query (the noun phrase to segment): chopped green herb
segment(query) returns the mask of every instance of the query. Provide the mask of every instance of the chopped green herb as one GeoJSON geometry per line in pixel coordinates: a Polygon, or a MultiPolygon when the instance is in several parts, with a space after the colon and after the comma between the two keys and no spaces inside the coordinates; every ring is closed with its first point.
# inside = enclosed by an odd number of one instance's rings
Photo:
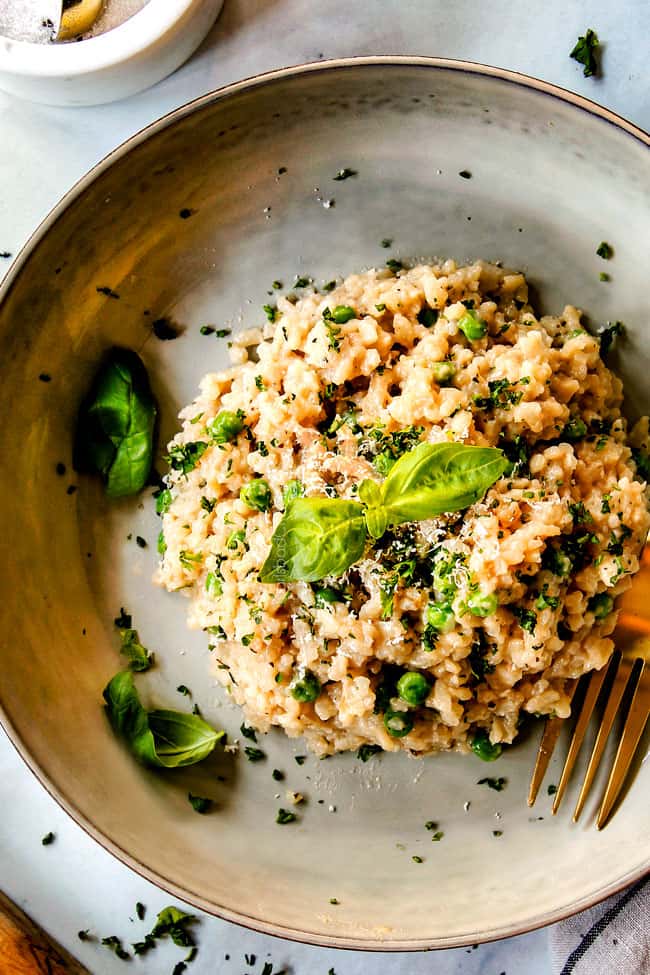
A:
{"type": "Polygon", "coordinates": [[[231,333],[231,329],[217,329],[215,333],[216,337],[219,338],[224,338],[230,335],[231,333]]]}
{"type": "Polygon", "coordinates": [[[608,260],[612,258],[614,253],[613,249],[610,244],[605,241],[602,241],[596,250],[596,254],[604,260],[608,260]]]}
{"type": "Polygon", "coordinates": [[[256,763],[266,759],[266,754],[260,749],[256,747],[252,746],[245,746],[244,752],[249,762],[256,763]]]}
{"type": "Polygon", "coordinates": [[[489,777],[485,777],[477,781],[477,784],[484,784],[494,791],[501,792],[507,784],[507,779],[501,777],[497,778],[489,777]]]}
{"type": "Polygon", "coordinates": [[[550,797],[551,796],[557,793],[557,786],[553,784],[549,784],[547,788],[547,793],[550,797]]]}
{"type": "Polygon", "coordinates": [[[295,761],[300,767],[304,764],[306,760],[306,756],[302,755],[296,755],[298,756],[294,756],[295,761]]]}
{"type": "Polygon", "coordinates": [[[413,855],[412,858],[413,862],[420,864],[424,862],[423,858],[421,856],[417,855],[413,855]]]}
{"type": "Polygon", "coordinates": [[[613,323],[608,323],[606,327],[599,332],[600,346],[600,353],[603,360],[607,355],[615,341],[616,337],[624,336],[625,332],[625,326],[620,320],[613,323]]]}
{"type": "Polygon", "coordinates": [[[458,175],[462,178],[465,179],[471,179],[472,175],[470,171],[466,170],[461,170],[458,175]]]}
{"type": "Polygon", "coordinates": [[[169,450],[168,460],[172,469],[180,471],[186,475],[193,470],[209,445],[206,441],[192,441],[184,444],[179,443],[173,444],[169,450]]]}
{"type": "Polygon", "coordinates": [[[267,318],[270,323],[274,323],[276,321],[278,314],[277,308],[269,304],[263,305],[263,310],[267,318]]]}
{"type": "Polygon", "coordinates": [[[511,607],[514,615],[518,621],[520,626],[529,633],[534,634],[537,622],[537,616],[534,610],[518,606],[511,607]]]}
{"type": "Polygon", "coordinates": [[[602,282],[608,282],[611,280],[610,275],[606,272],[600,272],[599,275],[599,280],[602,282]]]}
{"type": "Polygon", "coordinates": [[[174,906],[170,906],[163,909],[157,916],[157,920],[150,934],[154,938],[160,938],[169,935],[176,946],[190,948],[194,946],[194,940],[187,927],[198,919],[193,915],[189,914],[174,906]]]}
{"type": "Polygon", "coordinates": [[[392,238],[385,238],[381,240],[380,244],[382,248],[386,249],[392,246],[393,240],[392,238]]]}
{"type": "Polygon", "coordinates": [[[89,932],[89,929],[82,929],[77,932],[77,936],[80,941],[90,941],[92,937],[89,932]]]}
{"type": "Polygon", "coordinates": [[[395,274],[403,269],[404,265],[401,261],[397,259],[392,258],[386,261],[386,266],[395,274]]]}
{"type": "Polygon", "coordinates": [[[433,842],[437,842],[441,841],[444,836],[444,832],[442,831],[437,831],[435,832],[434,832],[431,838],[433,842]]]}
{"type": "Polygon", "coordinates": [[[164,536],[164,532],[161,530],[158,535],[157,542],[157,552],[163,557],[167,549],[167,545],[164,536]]]}
{"type": "Polygon", "coordinates": [[[55,839],[55,834],[50,831],[42,838],[41,842],[43,846],[47,846],[52,844],[55,839]]]}
{"type": "Polygon", "coordinates": [[[101,939],[101,944],[106,947],[114,953],[119,960],[128,960],[131,956],[123,947],[120,939],[116,936],[109,936],[101,939]]]}
{"type": "Polygon", "coordinates": [[[418,312],[417,319],[419,323],[428,328],[434,325],[437,321],[439,316],[439,311],[426,305],[418,312]]]}
{"type": "Polygon", "coordinates": [[[164,488],[156,495],[156,512],[158,515],[162,515],[168,511],[173,500],[171,490],[164,488]]]}
{"type": "Polygon", "coordinates": [[[119,616],[114,619],[114,625],[119,629],[130,629],[132,626],[132,616],[126,612],[124,608],[121,606],[119,616]]]}
{"type": "Polygon", "coordinates": [[[185,684],[181,684],[177,686],[176,690],[180,693],[185,696],[191,696],[191,691],[185,684]]]}
{"type": "Polygon", "coordinates": [[[296,814],[290,811],[280,808],[277,813],[276,819],[276,823],[283,825],[295,822],[297,818],[296,814]]]}
{"type": "Polygon", "coordinates": [[[120,652],[127,659],[130,670],[136,672],[143,672],[151,668],[154,662],[154,654],[149,652],[140,642],[138,633],[135,629],[129,628],[120,628],[121,645],[120,652]]]}
{"type": "Polygon", "coordinates": [[[276,781],[283,781],[285,778],[285,773],[277,769],[273,769],[272,774],[272,778],[276,781]]]}
{"type": "Polygon", "coordinates": [[[137,902],[136,905],[136,915],[139,920],[144,920],[146,910],[144,904],[137,902]]]}
{"type": "Polygon", "coordinates": [[[497,838],[502,836],[504,831],[500,830],[492,830],[492,835],[497,838]]]}
{"type": "Polygon", "coordinates": [[[342,181],[347,179],[358,175],[357,171],[347,167],[338,171],[336,175],[333,178],[334,181],[342,181]]]}
{"type": "Polygon", "coordinates": [[[188,800],[194,811],[200,814],[207,814],[211,809],[213,805],[213,800],[202,796],[194,795],[190,792],[188,795],[188,800]]]}
{"type": "Polygon", "coordinates": [[[253,741],[253,742],[257,742],[256,730],[252,727],[248,726],[243,722],[240,726],[240,733],[246,738],[253,741]]]}
{"type": "Polygon", "coordinates": [[[433,362],[430,367],[434,381],[441,385],[447,385],[454,377],[456,373],[456,366],[451,362],[447,361],[433,362]]]}
{"type": "Polygon", "coordinates": [[[207,325],[202,325],[199,330],[201,335],[206,336],[211,335],[215,333],[215,327],[207,325]]]}
{"type": "Polygon", "coordinates": [[[376,311],[380,313],[384,312],[386,308],[386,304],[384,303],[380,303],[375,305],[375,307],[376,311]]]}
{"type": "Polygon", "coordinates": [[[587,29],[585,35],[580,35],[573,49],[570,54],[570,57],[583,65],[583,76],[588,77],[598,75],[598,64],[596,56],[596,50],[599,46],[599,40],[597,34],[591,29],[587,29]]]}
{"type": "Polygon", "coordinates": [[[563,439],[573,442],[577,441],[584,437],[587,433],[587,427],[583,420],[577,417],[572,417],[567,423],[564,428],[561,435],[563,439]]]}
{"type": "Polygon", "coordinates": [[[383,750],[381,746],[376,744],[363,744],[358,749],[356,753],[356,757],[365,763],[374,755],[382,752],[383,750]]]}

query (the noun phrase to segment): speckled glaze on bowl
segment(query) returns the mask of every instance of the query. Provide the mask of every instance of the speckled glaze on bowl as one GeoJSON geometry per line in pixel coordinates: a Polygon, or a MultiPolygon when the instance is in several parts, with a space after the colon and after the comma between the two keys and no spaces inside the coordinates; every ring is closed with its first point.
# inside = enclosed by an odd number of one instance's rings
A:
{"type": "Polygon", "coordinates": [[[201,98],[135,136],[80,182],[48,218],[19,257],[2,290],[0,427],[0,577],[2,581],[0,699],[3,726],[44,785],[92,836],[141,874],[207,911],[270,933],[329,945],[397,950],[460,945],[512,935],[585,907],[639,877],[649,866],[648,763],[640,767],[621,812],[600,835],[593,827],[592,808],[577,827],[570,823],[570,800],[555,820],[545,794],[531,813],[524,798],[536,742],[530,736],[491,767],[456,755],[416,762],[395,754],[362,763],[352,756],[294,762],[306,749],[276,733],[260,741],[268,759],[255,765],[226,754],[195,768],[162,775],[139,768],[109,730],[101,706],[101,689],[120,665],[112,619],[124,605],[160,663],[137,681],[146,700],[189,708],[174,688],[186,683],[205,716],[237,738],[241,717],[211,676],[207,639],[186,629],[183,601],[151,586],[158,524],[149,496],[109,505],[97,483],[77,478],[69,466],[76,408],[104,348],[119,343],[141,351],[163,413],[161,444],[174,431],[176,410],[191,399],[203,373],[226,363],[224,341],[198,333],[202,323],[237,328],[259,323],[272,281],[309,272],[319,281],[401,256],[487,257],[526,269],[547,310],[574,300],[596,320],[623,319],[630,329],[622,360],[633,412],[648,406],[647,271],[642,255],[650,253],[649,137],[601,108],[544,84],[491,68],[429,59],[375,58],[307,66],[266,75],[201,98]],[[287,787],[309,797],[295,825],[274,824],[287,787]],[[186,329],[174,342],[152,337],[151,320],[170,315],[186,329]],[[600,283],[596,246],[604,238],[615,248],[610,284],[600,283]],[[197,817],[187,802],[187,790],[217,799],[215,813],[197,817]],[[476,784],[486,773],[508,779],[501,793],[476,784]],[[433,844],[425,821],[436,820],[445,838],[433,844]],[[358,171],[355,179],[332,181],[344,165],[358,171]],[[286,772],[285,783],[272,780],[273,767],[286,772]]]}

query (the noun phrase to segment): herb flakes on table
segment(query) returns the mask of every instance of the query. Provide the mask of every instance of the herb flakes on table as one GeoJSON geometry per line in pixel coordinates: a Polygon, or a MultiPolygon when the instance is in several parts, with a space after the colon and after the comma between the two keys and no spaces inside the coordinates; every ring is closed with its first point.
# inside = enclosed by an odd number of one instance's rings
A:
{"type": "Polygon", "coordinates": [[[477,784],[482,785],[487,785],[491,789],[498,792],[503,791],[507,784],[507,779],[503,777],[485,777],[477,781],[477,784]]]}
{"type": "Polygon", "coordinates": [[[596,52],[599,46],[599,39],[595,31],[589,28],[584,35],[580,35],[574,47],[570,53],[570,57],[575,60],[583,66],[583,74],[585,77],[598,76],[599,69],[596,52]]]}

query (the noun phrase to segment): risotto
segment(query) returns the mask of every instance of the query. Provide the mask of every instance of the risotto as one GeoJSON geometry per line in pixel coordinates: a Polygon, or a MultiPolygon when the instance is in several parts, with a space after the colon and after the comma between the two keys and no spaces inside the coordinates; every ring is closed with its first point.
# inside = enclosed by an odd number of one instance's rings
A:
{"type": "Polygon", "coordinates": [[[480,262],[463,268],[448,260],[440,265],[354,274],[332,290],[267,305],[265,327],[242,335],[232,346],[233,368],[204,376],[197,399],[181,412],[182,429],[169,446],[170,472],[157,504],[163,517],[157,583],[188,598],[189,624],[208,633],[216,674],[255,728],[265,732],[274,724],[322,754],[362,747],[423,754],[451,748],[496,758],[502,743],[512,743],[525,714],[568,716],[567,680],[604,666],[612,652],[616,597],[628,587],[650,526],[644,479],[647,420],[630,432],[621,413],[622,385],[600,358],[606,344],[583,329],[579,310],[568,305],[559,317],[537,317],[529,303],[525,276],[480,262]],[[268,571],[290,513],[300,532],[304,510],[369,512],[363,505],[427,445],[451,443],[486,448],[501,461],[494,477],[460,509],[394,520],[342,539],[336,569],[327,544],[315,542],[316,571],[268,571]]]}

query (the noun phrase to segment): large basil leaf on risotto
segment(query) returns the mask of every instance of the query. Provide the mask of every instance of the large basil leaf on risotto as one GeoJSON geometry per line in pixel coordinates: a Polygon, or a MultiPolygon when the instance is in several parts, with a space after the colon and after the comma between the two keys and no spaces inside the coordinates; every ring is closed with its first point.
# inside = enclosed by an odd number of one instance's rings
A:
{"type": "Polygon", "coordinates": [[[459,511],[478,501],[506,470],[508,462],[503,452],[497,448],[487,448],[455,443],[424,443],[405,454],[394,465],[381,487],[381,503],[390,526],[431,518],[441,514],[459,511]]]}
{"type": "Polygon", "coordinates": [[[109,719],[115,731],[125,739],[135,757],[144,764],[156,767],[172,768],[196,764],[208,756],[225,733],[214,729],[197,715],[170,710],[146,710],[140,701],[131,672],[123,671],[114,676],[103,692],[109,719]]]}
{"type": "Polygon", "coordinates": [[[260,572],[260,578],[263,583],[298,581],[316,581],[328,575],[340,576],[363,555],[366,541],[366,528],[362,505],[358,502],[320,497],[296,498],[292,501],[274,533],[270,553],[260,572]]]}

